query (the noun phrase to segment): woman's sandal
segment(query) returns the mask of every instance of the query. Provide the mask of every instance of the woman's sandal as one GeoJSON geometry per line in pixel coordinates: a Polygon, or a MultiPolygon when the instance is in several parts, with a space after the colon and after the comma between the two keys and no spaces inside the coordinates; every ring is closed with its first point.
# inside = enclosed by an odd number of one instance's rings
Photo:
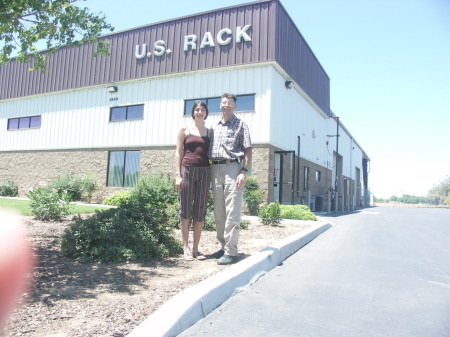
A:
{"type": "Polygon", "coordinates": [[[193,254],[193,257],[198,260],[205,260],[206,258],[204,254],[200,252],[195,253],[197,254],[193,254]]]}
{"type": "Polygon", "coordinates": [[[190,251],[185,251],[184,254],[184,260],[188,261],[192,261],[194,259],[190,251]]]}

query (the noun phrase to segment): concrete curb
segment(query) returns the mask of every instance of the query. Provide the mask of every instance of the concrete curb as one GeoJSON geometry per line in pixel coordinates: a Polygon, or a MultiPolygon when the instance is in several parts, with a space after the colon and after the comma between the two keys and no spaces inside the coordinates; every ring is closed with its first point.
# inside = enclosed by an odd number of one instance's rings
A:
{"type": "Polygon", "coordinates": [[[258,252],[234,265],[191,287],[182,291],[164,304],[131,332],[127,337],[163,337],[176,336],[204,317],[244,287],[254,283],[268,271],[279,265],[288,257],[313,240],[319,235],[331,227],[331,224],[322,222],[308,229],[292,235],[258,252]]]}

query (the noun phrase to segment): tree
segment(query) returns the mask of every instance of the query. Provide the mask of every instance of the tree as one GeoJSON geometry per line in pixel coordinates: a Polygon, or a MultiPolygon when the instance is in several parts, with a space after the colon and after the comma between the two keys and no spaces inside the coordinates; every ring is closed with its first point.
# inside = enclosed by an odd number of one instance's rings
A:
{"type": "Polygon", "coordinates": [[[445,178],[431,189],[428,194],[429,199],[435,204],[450,204],[450,176],[448,176],[445,178]]]}
{"type": "Polygon", "coordinates": [[[103,30],[113,31],[114,27],[106,22],[104,16],[90,13],[88,8],[82,8],[75,5],[77,2],[86,0],[0,0],[0,65],[8,63],[17,53],[16,60],[24,63],[31,62],[30,70],[37,70],[46,71],[45,60],[46,55],[52,54],[64,45],[73,46],[79,46],[84,43],[97,44],[97,49],[92,56],[109,55],[108,40],[104,39],[98,39],[103,30]],[[36,45],[42,41],[46,42],[47,53],[40,53],[36,45]]]}

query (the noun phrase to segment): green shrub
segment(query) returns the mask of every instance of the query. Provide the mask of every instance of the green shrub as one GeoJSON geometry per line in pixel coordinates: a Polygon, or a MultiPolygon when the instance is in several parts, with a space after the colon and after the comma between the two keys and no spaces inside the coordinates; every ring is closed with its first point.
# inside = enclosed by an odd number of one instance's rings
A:
{"type": "Polygon", "coordinates": [[[65,191],[66,191],[70,201],[79,201],[81,200],[90,201],[92,194],[95,189],[96,181],[95,177],[92,173],[88,173],[83,176],[71,173],[67,173],[59,176],[57,178],[50,182],[48,186],[52,189],[56,189],[60,195],[65,191]]]}
{"type": "Polygon", "coordinates": [[[209,209],[208,208],[204,223],[203,224],[203,230],[208,231],[215,231],[216,229],[216,225],[215,221],[214,214],[213,210],[209,209]]]}
{"type": "Polygon", "coordinates": [[[214,231],[216,230],[216,226],[214,214],[213,198],[211,192],[208,197],[207,213],[206,214],[205,220],[203,224],[203,229],[207,231],[214,231]]]}
{"type": "MultiPolygon", "coordinates": [[[[159,172],[159,173],[150,174],[139,179],[136,185],[130,193],[130,198],[133,199],[137,197],[141,198],[144,202],[147,208],[164,209],[167,215],[166,222],[171,228],[180,228],[179,206],[178,193],[175,187],[175,180],[172,178],[159,172]]],[[[212,195],[210,193],[208,200],[207,212],[205,220],[203,224],[203,229],[209,231],[213,231],[216,229],[214,216],[212,195]]]]}
{"type": "Polygon", "coordinates": [[[61,243],[61,249],[64,256],[76,259],[81,262],[113,262],[136,261],[146,261],[152,258],[162,258],[182,253],[181,242],[173,236],[173,229],[166,224],[166,215],[165,210],[145,208],[146,200],[135,196],[120,207],[98,212],[91,217],[84,220],[78,216],[64,234],[61,243]]]}
{"type": "Polygon", "coordinates": [[[95,176],[92,172],[89,172],[82,176],[81,179],[82,197],[81,201],[82,200],[86,200],[84,201],[90,202],[92,197],[93,192],[95,191],[96,187],[97,180],[95,176]]]}
{"type": "Polygon", "coordinates": [[[260,189],[258,182],[255,177],[249,176],[247,179],[246,185],[243,192],[244,201],[245,201],[247,208],[250,215],[257,215],[259,210],[260,205],[262,201],[262,197],[260,189]]]}
{"type": "Polygon", "coordinates": [[[241,229],[247,230],[250,224],[250,221],[248,220],[241,220],[240,226],[240,230],[241,229]]]}
{"type": "Polygon", "coordinates": [[[258,215],[264,225],[276,225],[280,223],[282,218],[281,217],[281,211],[280,206],[278,202],[272,202],[274,203],[267,204],[262,207],[259,212],[258,215]]]}
{"type": "MultiPolygon", "coordinates": [[[[203,223],[203,230],[210,231],[215,231],[216,229],[214,214],[213,201],[212,196],[210,193],[208,199],[207,211],[205,219],[203,223]]],[[[179,202],[175,203],[177,204],[169,205],[166,208],[167,217],[169,225],[180,230],[180,228],[179,202]]],[[[192,229],[192,220],[189,228],[192,229]]]]}
{"type": "Polygon", "coordinates": [[[446,205],[450,205],[450,196],[447,196],[444,201],[445,206],[446,205]]]}
{"type": "Polygon", "coordinates": [[[30,203],[29,203],[32,213],[37,219],[45,221],[52,220],[56,221],[69,214],[69,206],[68,204],[69,198],[68,194],[64,190],[60,193],[48,187],[40,187],[35,189],[30,190],[27,195],[30,199],[30,203]]]}
{"type": "Polygon", "coordinates": [[[166,222],[168,226],[173,228],[176,229],[180,229],[180,223],[179,208],[179,204],[168,204],[165,209],[166,217],[166,222]]]}
{"type": "Polygon", "coordinates": [[[115,206],[119,206],[127,202],[130,198],[130,191],[118,191],[113,195],[108,197],[103,200],[103,204],[106,205],[115,206]]]}
{"type": "Polygon", "coordinates": [[[165,209],[168,204],[174,204],[178,202],[178,194],[175,185],[175,180],[167,175],[160,173],[155,173],[140,178],[132,190],[130,195],[131,199],[139,198],[148,208],[165,209]]]}
{"type": "Polygon", "coordinates": [[[17,197],[18,193],[18,186],[15,182],[11,181],[7,181],[5,182],[1,182],[0,185],[0,196],[13,197],[17,197]]]}
{"type": "Polygon", "coordinates": [[[308,206],[304,205],[280,205],[281,211],[281,218],[286,219],[307,220],[311,220],[315,221],[317,220],[316,216],[312,213],[308,206]]]}

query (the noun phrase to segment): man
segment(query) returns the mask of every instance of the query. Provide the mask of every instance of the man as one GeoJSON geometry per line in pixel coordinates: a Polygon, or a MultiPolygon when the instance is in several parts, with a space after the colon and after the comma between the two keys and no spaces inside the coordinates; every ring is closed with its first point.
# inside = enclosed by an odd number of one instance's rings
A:
{"type": "Polygon", "coordinates": [[[211,169],[212,186],[217,237],[222,246],[221,250],[212,255],[218,259],[217,264],[222,265],[236,263],[238,251],[237,247],[238,243],[243,197],[243,189],[246,183],[246,176],[252,155],[251,141],[248,125],[234,115],[237,98],[234,94],[224,93],[221,99],[220,108],[222,112],[222,119],[213,129],[209,154],[211,169]]]}

